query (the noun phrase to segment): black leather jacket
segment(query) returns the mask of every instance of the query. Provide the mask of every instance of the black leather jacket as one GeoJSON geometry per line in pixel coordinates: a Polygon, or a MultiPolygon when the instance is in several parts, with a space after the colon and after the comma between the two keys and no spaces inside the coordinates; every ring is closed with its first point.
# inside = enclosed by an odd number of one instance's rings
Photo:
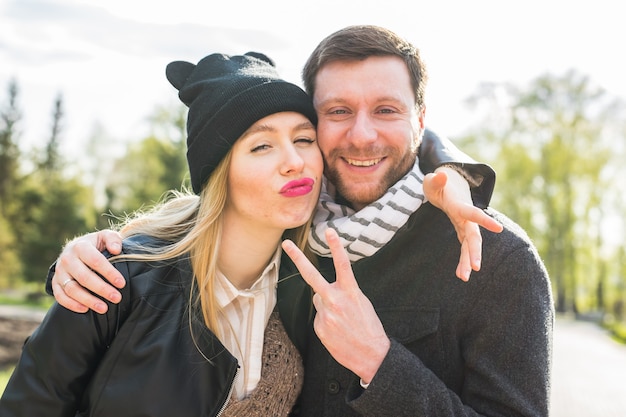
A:
{"type": "MultiPolygon", "coordinates": [[[[73,313],[55,304],[50,310],[41,325],[26,342],[21,358],[0,402],[0,416],[149,416],[153,417],[192,416],[217,416],[227,399],[238,368],[237,361],[205,327],[200,314],[193,314],[190,320],[188,299],[192,276],[188,258],[166,263],[119,262],[115,265],[128,282],[123,291],[122,302],[118,305],[109,304],[109,313],[102,315],[91,312],[84,314],[73,313]]],[[[303,348],[306,326],[312,316],[311,293],[298,276],[292,279],[282,279],[278,289],[278,308],[287,331],[299,348],[303,348]]],[[[296,269],[285,255],[281,262],[280,278],[294,276],[296,269]]],[[[124,251],[136,240],[144,244],[152,242],[145,237],[125,240],[124,251]]]]}

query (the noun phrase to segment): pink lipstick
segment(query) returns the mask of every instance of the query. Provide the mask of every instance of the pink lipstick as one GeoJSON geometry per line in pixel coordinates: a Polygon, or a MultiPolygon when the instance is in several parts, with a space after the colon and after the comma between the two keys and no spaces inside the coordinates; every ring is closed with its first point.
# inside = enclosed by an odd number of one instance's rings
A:
{"type": "Polygon", "coordinates": [[[290,197],[296,197],[300,196],[305,195],[311,192],[315,181],[311,178],[302,178],[300,179],[291,181],[286,184],[281,188],[280,192],[283,196],[290,197]]]}

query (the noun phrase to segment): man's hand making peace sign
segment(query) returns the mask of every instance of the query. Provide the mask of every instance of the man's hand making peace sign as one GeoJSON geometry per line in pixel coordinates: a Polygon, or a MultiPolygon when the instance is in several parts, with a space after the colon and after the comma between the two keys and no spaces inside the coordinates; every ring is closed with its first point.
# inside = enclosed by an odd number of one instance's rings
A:
{"type": "Polygon", "coordinates": [[[313,303],[317,311],[314,321],[314,330],[323,344],[336,361],[359,376],[363,384],[369,384],[383,361],[390,347],[390,341],[369,299],[362,293],[354,276],[348,256],[341,244],[335,229],[327,229],[326,238],[331,251],[336,272],[336,282],[329,283],[298,248],[294,243],[288,240],[283,242],[282,247],[297,267],[305,281],[310,285],[315,293],[313,303]]]}

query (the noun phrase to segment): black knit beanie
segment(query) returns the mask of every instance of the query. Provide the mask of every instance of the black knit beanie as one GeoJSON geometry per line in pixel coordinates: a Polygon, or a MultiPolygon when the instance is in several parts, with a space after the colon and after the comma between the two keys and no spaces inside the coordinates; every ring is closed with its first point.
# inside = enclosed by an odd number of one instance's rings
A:
{"type": "Polygon", "coordinates": [[[182,61],[176,61],[169,64],[166,69],[167,80],[178,90],[181,101],[189,107],[187,122],[187,155],[193,191],[198,194],[214,170],[240,136],[253,124],[260,119],[275,113],[286,111],[293,111],[303,114],[316,126],[317,117],[310,97],[298,86],[280,79],[271,59],[261,53],[249,52],[239,56],[232,56],[221,54],[212,54],[199,61],[197,65],[182,61]]]}

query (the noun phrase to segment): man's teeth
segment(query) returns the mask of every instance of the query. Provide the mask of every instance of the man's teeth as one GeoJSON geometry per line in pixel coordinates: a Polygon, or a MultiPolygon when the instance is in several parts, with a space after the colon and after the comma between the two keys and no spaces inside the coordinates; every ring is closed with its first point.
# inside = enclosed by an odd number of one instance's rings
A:
{"type": "Polygon", "coordinates": [[[377,158],[379,159],[365,160],[366,161],[360,160],[346,159],[346,160],[350,165],[366,167],[372,166],[380,162],[382,158],[377,158]]]}

